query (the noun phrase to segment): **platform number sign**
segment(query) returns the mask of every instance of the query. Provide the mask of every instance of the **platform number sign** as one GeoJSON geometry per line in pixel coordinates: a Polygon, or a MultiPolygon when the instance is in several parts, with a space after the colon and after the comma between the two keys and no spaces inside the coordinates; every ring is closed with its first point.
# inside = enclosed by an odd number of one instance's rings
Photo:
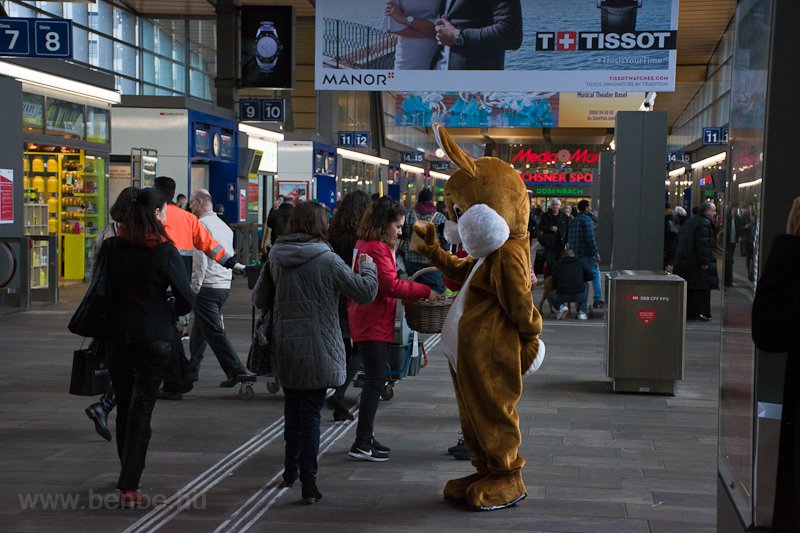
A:
{"type": "Polygon", "coordinates": [[[55,19],[13,18],[0,18],[0,56],[33,57],[59,58],[72,59],[72,21],[55,19]]]}
{"type": "Polygon", "coordinates": [[[239,117],[241,121],[272,122],[285,122],[285,99],[243,99],[239,101],[240,110],[239,117]]]}
{"type": "Polygon", "coordinates": [[[349,147],[370,148],[370,133],[367,131],[338,131],[338,145],[344,147],[349,147]]]}
{"type": "Polygon", "coordinates": [[[703,145],[710,145],[727,144],[728,140],[728,128],[708,127],[703,128],[703,137],[702,139],[703,145]]]}

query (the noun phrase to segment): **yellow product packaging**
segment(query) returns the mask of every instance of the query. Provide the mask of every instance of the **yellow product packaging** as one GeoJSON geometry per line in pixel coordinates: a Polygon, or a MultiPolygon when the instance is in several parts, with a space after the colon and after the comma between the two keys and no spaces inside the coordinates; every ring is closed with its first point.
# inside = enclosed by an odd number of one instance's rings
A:
{"type": "Polygon", "coordinates": [[[38,157],[37,157],[32,160],[31,167],[33,172],[43,172],[45,171],[44,162],[42,158],[38,157]]]}
{"type": "Polygon", "coordinates": [[[32,183],[32,188],[36,190],[37,192],[41,193],[45,193],[45,181],[41,175],[38,175],[33,178],[32,183]]]}

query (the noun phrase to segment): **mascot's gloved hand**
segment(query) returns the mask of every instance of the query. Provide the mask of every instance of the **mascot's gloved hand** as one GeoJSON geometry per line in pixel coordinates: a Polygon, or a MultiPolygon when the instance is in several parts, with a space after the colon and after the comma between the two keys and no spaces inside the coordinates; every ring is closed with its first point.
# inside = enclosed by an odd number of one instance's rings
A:
{"type": "Polygon", "coordinates": [[[434,224],[428,221],[422,221],[414,224],[412,238],[410,244],[410,248],[421,255],[431,258],[440,247],[436,238],[436,228],[434,224]]]}

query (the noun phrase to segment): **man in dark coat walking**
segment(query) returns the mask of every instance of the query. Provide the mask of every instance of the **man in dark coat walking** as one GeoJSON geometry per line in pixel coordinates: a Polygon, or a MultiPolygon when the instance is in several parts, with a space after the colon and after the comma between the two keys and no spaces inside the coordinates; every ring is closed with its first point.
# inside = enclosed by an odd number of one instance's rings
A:
{"type": "Polygon", "coordinates": [[[719,290],[719,282],[716,263],[716,242],[712,222],[716,215],[716,207],[712,202],[703,203],[702,208],[683,225],[679,234],[675,259],[674,273],[687,281],[687,320],[711,321],[710,302],[710,290],[719,290]]]}
{"type": "Polygon", "coordinates": [[[762,353],[762,357],[778,357],[777,353],[787,352],[783,394],[774,513],[772,531],[783,532],[800,532],[800,390],[797,386],[800,381],[800,331],[797,327],[797,317],[800,312],[800,196],[794,200],[787,224],[787,233],[776,237],[757,286],[752,312],[752,335],[754,343],[761,350],[776,354],[762,353]]]}
{"type": "Polygon", "coordinates": [[[278,238],[282,236],[283,234],[293,207],[292,199],[289,197],[284,197],[283,202],[279,205],[277,209],[272,209],[268,216],[267,225],[271,230],[271,243],[274,245],[278,238]]]}
{"type": "Polygon", "coordinates": [[[545,264],[544,277],[548,277],[555,264],[561,257],[567,241],[568,227],[569,224],[567,216],[560,210],[561,202],[558,198],[554,198],[551,202],[549,210],[542,215],[539,227],[539,241],[545,251],[545,264]]]}

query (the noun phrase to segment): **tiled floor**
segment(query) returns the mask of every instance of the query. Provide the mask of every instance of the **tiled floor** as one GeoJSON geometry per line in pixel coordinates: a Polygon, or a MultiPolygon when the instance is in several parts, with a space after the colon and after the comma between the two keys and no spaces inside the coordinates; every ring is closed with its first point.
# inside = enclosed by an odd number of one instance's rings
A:
{"type": "MultiPolygon", "coordinates": [[[[3,363],[0,378],[0,530],[11,531],[214,531],[498,531],[503,530],[569,532],[714,532],[719,323],[689,323],[685,376],[675,397],[612,393],[605,372],[605,326],[601,319],[556,321],[546,312],[544,336],[548,357],[539,373],[527,380],[520,410],[528,499],[513,509],[479,514],[444,502],[440,494],[446,480],[472,472],[470,462],[454,460],[444,451],[458,440],[455,402],[445,361],[438,345],[430,351],[428,367],[395,385],[395,398],[380,405],[375,435],[394,450],[388,463],[366,463],[346,456],[355,432],[353,423],[333,423],[329,411],[324,411],[319,481],[324,500],[310,507],[300,502],[300,487],[278,491],[275,481],[282,470],[282,394],[269,394],[260,383],[253,401],[241,401],[234,390],[216,387],[223,375],[210,352],[206,357],[199,385],[180,402],[159,401],[153,419],[153,433],[142,490],[155,504],[144,510],[117,510],[114,489],[118,466],[114,444],[99,439],[82,410],[92,399],[67,395],[72,351],[81,344],[65,327],[79,294],[74,288],[63,292],[61,304],[0,317],[0,341],[3,363]],[[33,509],[26,498],[55,498],[45,510],[41,499],[33,509]]],[[[251,314],[244,280],[238,280],[224,318],[229,334],[242,357],[246,356],[251,314]]],[[[349,399],[355,403],[357,390],[350,390],[349,399]]]]}

